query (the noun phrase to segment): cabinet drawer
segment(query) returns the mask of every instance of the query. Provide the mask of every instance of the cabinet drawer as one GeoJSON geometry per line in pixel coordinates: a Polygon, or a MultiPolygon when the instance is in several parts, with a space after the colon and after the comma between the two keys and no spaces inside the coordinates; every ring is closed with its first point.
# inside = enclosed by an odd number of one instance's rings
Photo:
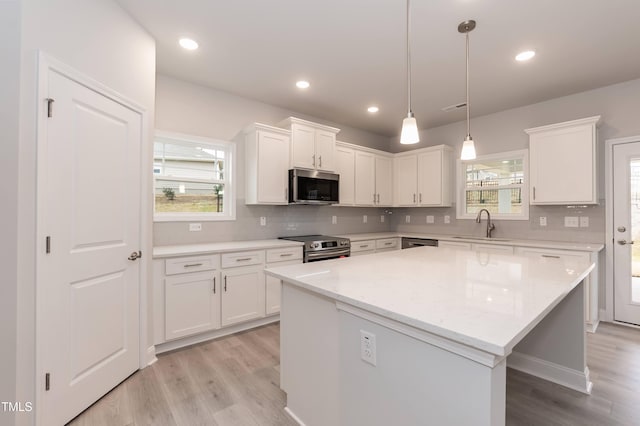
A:
{"type": "Polygon", "coordinates": [[[549,259],[574,260],[579,260],[590,261],[590,254],[586,252],[579,252],[560,250],[520,247],[516,249],[516,254],[526,255],[531,256],[538,256],[549,259]]]}
{"type": "Polygon", "coordinates": [[[506,246],[490,244],[473,244],[472,247],[473,251],[478,251],[492,253],[496,253],[513,254],[514,252],[513,246],[506,246]]]}
{"type": "Polygon", "coordinates": [[[218,269],[220,265],[220,259],[219,255],[202,255],[198,256],[194,256],[174,258],[165,260],[165,274],[170,275],[193,272],[212,270],[218,269]]]}
{"type": "Polygon", "coordinates": [[[385,239],[382,239],[376,240],[376,249],[388,249],[397,248],[398,246],[398,238],[389,238],[385,239]]]}
{"type": "Polygon", "coordinates": [[[464,250],[471,250],[471,243],[463,242],[458,242],[444,241],[440,240],[438,243],[438,247],[445,248],[450,248],[464,250]]]}
{"type": "Polygon", "coordinates": [[[376,246],[376,241],[374,240],[368,240],[364,241],[352,242],[351,247],[351,252],[353,253],[362,251],[375,250],[376,246]]]}
{"type": "Polygon", "coordinates": [[[264,263],[264,253],[263,249],[258,251],[253,251],[230,253],[225,253],[221,255],[222,263],[222,268],[226,268],[244,266],[262,264],[264,263]]]}
{"type": "Polygon", "coordinates": [[[303,258],[303,254],[302,247],[288,247],[286,248],[270,249],[266,251],[266,262],[268,263],[286,261],[301,259],[303,258]]]}

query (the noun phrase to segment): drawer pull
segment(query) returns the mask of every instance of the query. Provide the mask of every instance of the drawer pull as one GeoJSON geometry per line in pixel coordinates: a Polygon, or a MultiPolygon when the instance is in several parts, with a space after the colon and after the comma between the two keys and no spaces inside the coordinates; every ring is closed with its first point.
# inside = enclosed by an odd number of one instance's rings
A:
{"type": "Polygon", "coordinates": [[[202,263],[196,263],[192,264],[187,264],[183,265],[184,268],[195,267],[201,266],[204,264],[202,263]]]}
{"type": "Polygon", "coordinates": [[[216,291],[216,278],[214,275],[213,280],[213,292],[215,295],[216,291]]]}
{"type": "Polygon", "coordinates": [[[239,262],[242,261],[249,261],[253,258],[248,257],[246,258],[239,258],[235,260],[239,262]]]}
{"type": "Polygon", "coordinates": [[[358,246],[361,248],[366,248],[370,246],[367,244],[363,245],[358,246]]]}
{"type": "Polygon", "coordinates": [[[547,258],[551,258],[560,259],[560,256],[556,255],[548,255],[544,254],[540,256],[543,256],[541,257],[547,258]]]}
{"type": "Polygon", "coordinates": [[[292,253],[284,253],[279,255],[281,256],[279,257],[286,257],[291,256],[294,254],[292,253]]]}
{"type": "Polygon", "coordinates": [[[227,277],[225,274],[224,279],[224,291],[227,292],[227,277]]]}
{"type": "Polygon", "coordinates": [[[391,242],[386,242],[384,245],[388,246],[394,244],[391,242]]]}

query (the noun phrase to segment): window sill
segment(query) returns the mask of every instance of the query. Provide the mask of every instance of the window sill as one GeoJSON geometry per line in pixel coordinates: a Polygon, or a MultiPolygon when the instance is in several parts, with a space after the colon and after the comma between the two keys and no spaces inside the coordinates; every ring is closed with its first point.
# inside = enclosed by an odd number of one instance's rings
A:
{"type": "Polygon", "coordinates": [[[183,214],[154,214],[153,222],[193,222],[195,221],[202,222],[229,221],[235,221],[236,219],[235,214],[231,215],[225,215],[215,216],[204,214],[190,214],[187,213],[183,214]]]}

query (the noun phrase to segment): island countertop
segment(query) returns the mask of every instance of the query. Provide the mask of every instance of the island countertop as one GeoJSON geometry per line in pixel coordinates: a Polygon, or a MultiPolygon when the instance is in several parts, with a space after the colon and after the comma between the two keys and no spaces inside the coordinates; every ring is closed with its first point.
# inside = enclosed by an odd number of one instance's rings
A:
{"type": "Polygon", "coordinates": [[[516,344],[534,327],[573,289],[591,272],[595,264],[579,259],[562,259],[475,252],[432,247],[422,247],[413,249],[267,269],[266,273],[287,282],[333,299],[391,319],[462,344],[500,356],[508,355],[516,344]]]}

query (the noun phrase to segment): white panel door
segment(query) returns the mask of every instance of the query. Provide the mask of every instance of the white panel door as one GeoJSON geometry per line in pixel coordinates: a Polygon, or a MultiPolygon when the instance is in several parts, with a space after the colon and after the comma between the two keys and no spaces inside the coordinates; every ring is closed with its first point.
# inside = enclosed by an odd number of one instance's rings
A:
{"type": "Polygon", "coordinates": [[[349,148],[337,147],[336,150],[336,173],[338,173],[340,177],[339,186],[339,197],[340,205],[353,205],[355,201],[355,151],[349,148]]]}
{"type": "Polygon", "coordinates": [[[291,166],[309,169],[313,169],[316,167],[315,154],[315,130],[314,128],[297,124],[293,124],[291,127],[291,166]]]}
{"type": "Polygon", "coordinates": [[[290,146],[289,137],[281,134],[258,131],[258,179],[257,183],[258,187],[258,202],[262,203],[277,204],[288,204],[288,195],[287,190],[288,184],[289,144],[290,146]]]}
{"type": "Polygon", "coordinates": [[[417,164],[417,156],[415,155],[399,157],[394,159],[394,205],[401,206],[411,206],[417,204],[417,177],[418,173],[417,164]]]}
{"type": "Polygon", "coordinates": [[[355,205],[374,205],[375,201],[375,166],[374,155],[370,153],[356,151],[355,156],[355,205]]]}
{"type": "Polygon", "coordinates": [[[40,311],[42,328],[38,345],[44,370],[50,375],[50,390],[43,393],[43,408],[39,415],[44,424],[58,425],[66,423],[139,368],[139,260],[129,260],[130,256],[140,250],[141,168],[141,145],[142,131],[140,114],[51,70],[48,76],[48,97],[54,100],[51,118],[45,118],[46,140],[41,147],[45,152],[39,172],[46,176],[38,190],[42,192],[42,233],[51,237],[50,254],[43,254],[38,273],[38,291],[43,293],[40,311]]]}
{"type": "Polygon", "coordinates": [[[393,202],[393,163],[390,157],[375,156],[375,179],[376,201],[376,205],[387,206],[391,206],[393,202]]]}
{"type": "Polygon", "coordinates": [[[222,293],[221,308],[222,316],[221,321],[222,327],[256,318],[264,317],[265,313],[265,292],[264,265],[254,266],[255,267],[235,268],[221,271],[223,275],[222,282],[223,289],[222,293]]]}
{"type": "Polygon", "coordinates": [[[443,175],[442,168],[442,151],[433,151],[420,154],[418,157],[418,203],[421,205],[440,205],[443,203],[442,184],[443,175]]]}
{"type": "Polygon", "coordinates": [[[324,171],[334,172],[336,167],[335,160],[336,137],[335,133],[322,130],[315,130],[315,139],[316,169],[324,171]]]}
{"type": "Polygon", "coordinates": [[[614,201],[613,205],[614,267],[614,320],[640,325],[640,142],[614,145],[613,164],[613,187],[614,201]]]}

